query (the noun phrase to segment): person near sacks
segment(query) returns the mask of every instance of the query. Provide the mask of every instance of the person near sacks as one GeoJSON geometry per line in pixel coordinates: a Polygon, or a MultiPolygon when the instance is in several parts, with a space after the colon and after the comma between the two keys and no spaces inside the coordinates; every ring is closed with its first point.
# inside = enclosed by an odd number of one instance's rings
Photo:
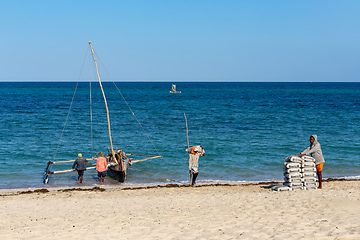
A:
{"type": "Polygon", "coordinates": [[[317,140],[317,135],[311,135],[310,138],[310,143],[309,147],[299,154],[296,155],[302,157],[310,154],[315,160],[316,169],[319,182],[319,189],[322,189],[322,172],[325,161],[323,156],[320,144],[317,140]]]}

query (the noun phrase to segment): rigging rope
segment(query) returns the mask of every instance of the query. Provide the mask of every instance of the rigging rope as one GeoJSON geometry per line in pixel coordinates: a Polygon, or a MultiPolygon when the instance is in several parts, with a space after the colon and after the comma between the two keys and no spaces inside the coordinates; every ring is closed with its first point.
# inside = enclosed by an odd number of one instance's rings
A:
{"type": "MultiPolygon", "coordinates": [[[[75,97],[79,83],[80,78],[82,73],[86,58],[87,53],[85,55],[79,76],[76,85],[72,98],[68,111],[67,115],[62,131],[56,150],[54,155],[53,162],[55,162],[56,157],[60,144],[62,138],[64,134],[65,128],[67,124],[71,110],[75,97]]],[[[157,149],[147,133],[133,111],[123,95],[118,87],[111,77],[109,73],[102,62],[99,57],[95,51],[95,54],[101,63],[120,95],[124,101],[134,117],[143,131],[150,142],[158,154],[159,155],[160,155],[159,151],[157,149]]],[[[90,91],[90,110],[91,132],[91,142],[92,152],[94,151],[93,148],[93,125],[92,104],[92,95],[91,74],[91,66],[90,66],[89,67],[90,91]]],[[[140,169],[134,168],[140,171],[146,172],[153,175],[166,179],[167,180],[174,181],[176,180],[169,179],[165,177],[145,171],[140,169]]],[[[90,47],[89,45],[86,51],[86,52],[90,51],[90,47]]],[[[51,170],[53,164],[51,164],[50,168],[50,172],[51,170]]],[[[89,66],[91,64],[91,60],[90,59],[89,64],[89,66]]],[[[91,54],[89,54],[89,58],[91,58],[91,54]]]]}
{"type": "MultiPolygon", "coordinates": [[[[70,113],[75,96],[78,86],[80,78],[85,62],[86,57],[87,53],[84,58],[84,59],[79,76],[77,82],[73,96],[69,108],[65,122],[63,128],[58,144],[56,150],[53,160],[53,162],[55,161],[58,150],[62,137],[64,133],[65,127],[67,123],[70,113]]],[[[50,170],[52,166],[53,165],[51,165],[50,170]]]]}
{"type": "Polygon", "coordinates": [[[116,88],[123,99],[128,107],[132,113],[132,114],[145,134],[146,135],[148,139],[151,143],[158,154],[159,156],[160,154],[155,146],[148,135],[138,119],[135,115],[135,114],[132,110],[128,103],[125,99],[121,92],[113,80],[113,83],[116,88]]]}
{"type": "Polygon", "coordinates": [[[92,114],[92,96],[91,75],[91,57],[89,53],[89,74],[90,90],[90,113],[91,129],[91,141],[92,153],[94,152],[93,145],[94,145],[93,142],[93,123],[92,119],[93,121],[92,114]]]}
{"type": "Polygon", "coordinates": [[[148,135],[138,119],[135,115],[135,114],[128,103],[119,89],[111,77],[109,73],[102,62],[98,55],[97,55],[95,51],[95,54],[105,70],[110,78],[114,85],[118,91],[120,95],[123,99],[129,109],[136,120],[143,131],[154,148],[158,154],[159,156],[160,154],[159,152],[148,135]]]}

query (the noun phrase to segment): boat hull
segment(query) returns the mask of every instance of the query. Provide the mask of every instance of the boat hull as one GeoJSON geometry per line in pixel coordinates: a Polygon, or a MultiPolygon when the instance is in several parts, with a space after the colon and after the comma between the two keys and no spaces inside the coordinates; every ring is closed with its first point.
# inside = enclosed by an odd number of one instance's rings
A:
{"type": "Polygon", "coordinates": [[[126,177],[126,175],[125,171],[123,171],[118,165],[116,166],[110,166],[107,171],[109,176],[116,180],[120,182],[124,182],[126,177]]]}

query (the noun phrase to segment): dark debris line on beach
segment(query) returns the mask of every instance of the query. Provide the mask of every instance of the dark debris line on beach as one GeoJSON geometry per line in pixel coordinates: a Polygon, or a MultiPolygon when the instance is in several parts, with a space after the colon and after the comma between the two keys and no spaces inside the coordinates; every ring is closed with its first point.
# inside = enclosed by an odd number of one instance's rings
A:
{"type": "MultiPolygon", "coordinates": [[[[169,188],[192,187],[205,187],[228,186],[240,186],[244,187],[250,185],[262,185],[277,184],[280,182],[276,182],[272,181],[273,182],[257,182],[238,184],[221,183],[209,184],[201,184],[193,186],[194,185],[186,184],[185,185],[179,184],[170,184],[162,185],[144,186],[134,187],[136,186],[130,187],[126,187],[118,189],[119,190],[137,190],[142,189],[165,188],[169,188]]],[[[98,187],[94,187],[92,188],[74,188],[60,189],[56,191],[60,192],[83,191],[96,191],[103,192],[107,190],[104,188],[98,187]]],[[[16,193],[10,194],[1,194],[0,196],[7,196],[24,194],[41,193],[46,193],[50,192],[48,189],[44,188],[42,189],[36,189],[32,191],[31,190],[25,191],[20,191],[16,193]]],[[[352,179],[344,179],[328,178],[323,180],[324,182],[341,181],[360,181],[360,180],[352,179]]]]}
{"type": "Polygon", "coordinates": [[[61,189],[57,191],[62,192],[78,191],[98,191],[102,192],[107,190],[106,189],[98,187],[95,187],[91,188],[77,188],[61,189]]]}

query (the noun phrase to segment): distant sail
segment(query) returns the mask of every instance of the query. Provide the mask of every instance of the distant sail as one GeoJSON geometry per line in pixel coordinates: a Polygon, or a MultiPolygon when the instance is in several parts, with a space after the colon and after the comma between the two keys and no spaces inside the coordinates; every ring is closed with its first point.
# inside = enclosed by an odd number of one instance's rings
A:
{"type": "Polygon", "coordinates": [[[177,91],[176,89],[176,85],[174,84],[172,84],[172,91],[171,89],[170,93],[181,93],[181,91],[177,91]]]}

